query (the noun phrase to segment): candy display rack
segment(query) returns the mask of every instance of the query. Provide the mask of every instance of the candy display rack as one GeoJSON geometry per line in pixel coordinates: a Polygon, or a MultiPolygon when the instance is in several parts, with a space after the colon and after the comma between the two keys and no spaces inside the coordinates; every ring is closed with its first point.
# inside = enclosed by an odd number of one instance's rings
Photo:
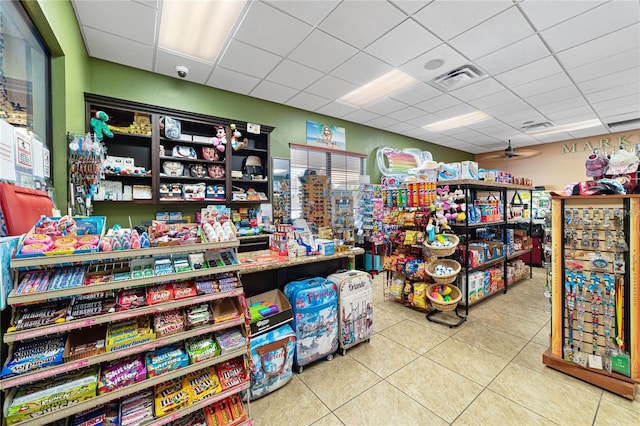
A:
{"type": "MultiPolygon", "coordinates": [[[[207,292],[199,292],[189,297],[119,311],[115,310],[78,319],[63,320],[46,325],[7,332],[2,340],[9,345],[9,354],[13,352],[15,345],[41,337],[66,336],[73,331],[89,335],[105,328],[101,324],[116,324],[120,321],[145,318],[162,313],[230,300],[239,310],[236,316],[207,322],[191,328],[187,326],[175,333],[161,336],[159,332],[155,339],[109,352],[92,353],[83,358],[66,357],[64,363],[31,370],[22,374],[0,378],[0,387],[9,401],[17,389],[42,384],[54,377],[64,377],[73,372],[105,367],[108,362],[147,354],[170,345],[181,344],[189,339],[231,329],[238,329],[244,337],[245,344],[204,360],[175,368],[163,374],[149,377],[105,393],[98,393],[87,399],[62,405],[45,413],[34,413],[33,418],[21,420],[12,424],[45,425],[69,417],[84,410],[126,397],[143,390],[150,389],[169,380],[184,377],[189,373],[198,372],[236,358],[242,358],[245,366],[244,380],[205,399],[193,402],[170,413],[150,420],[147,424],[162,425],[191,414],[198,410],[211,406],[232,395],[237,395],[249,388],[249,375],[246,368],[248,345],[248,325],[243,311],[246,304],[238,273],[240,266],[239,261],[235,265],[204,268],[158,276],[145,277],[58,290],[24,294],[16,294],[15,288],[9,296],[9,303],[14,310],[25,304],[44,305],[53,300],[65,300],[89,292],[106,292],[117,289],[136,288],[148,288],[164,283],[188,282],[195,279],[216,281],[216,277],[231,277],[235,284],[207,292]]],[[[159,256],[180,255],[197,252],[235,252],[239,244],[236,240],[222,243],[209,243],[156,247],[142,249],[17,259],[10,261],[17,287],[18,281],[25,271],[46,270],[54,271],[72,265],[84,266],[109,264],[114,261],[127,262],[137,259],[152,259],[159,256]]],[[[248,416],[239,424],[252,424],[253,420],[248,416]]],[[[247,403],[244,411],[250,412],[247,403]]]]}

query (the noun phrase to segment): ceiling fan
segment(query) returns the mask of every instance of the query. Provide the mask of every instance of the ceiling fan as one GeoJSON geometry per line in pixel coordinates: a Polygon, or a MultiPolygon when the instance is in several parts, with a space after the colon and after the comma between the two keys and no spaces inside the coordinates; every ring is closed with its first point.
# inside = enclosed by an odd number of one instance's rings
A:
{"type": "Polygon", "coordinates": [[[480,157],[480,160],[514,160],[518,159],[529,158],[541,154],[541,151],[536,150],[532,149],[521,148],[517,150],[511,145],[511,141],[509,139],[508,143],[508,147],[503,151],[499,151],[494,153],[490,153],[480,157]]]}

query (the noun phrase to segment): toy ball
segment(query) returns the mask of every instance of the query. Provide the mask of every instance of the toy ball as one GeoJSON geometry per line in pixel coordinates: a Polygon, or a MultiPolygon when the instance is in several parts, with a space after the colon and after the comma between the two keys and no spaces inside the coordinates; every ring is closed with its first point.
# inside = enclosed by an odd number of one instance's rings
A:
{"type": "Polygon", "coordinates": [[[444,301],[444,299],[442,295],[440,293],[436,292],[432,292],[431,295],[432,298],[440,301],[444,301]]]}
{"type": "Polygon", "coordinates": [[[447,286],[441,289],[441,294],[444,296],[448,296],[452,291],[451,287],[447,286]]]}

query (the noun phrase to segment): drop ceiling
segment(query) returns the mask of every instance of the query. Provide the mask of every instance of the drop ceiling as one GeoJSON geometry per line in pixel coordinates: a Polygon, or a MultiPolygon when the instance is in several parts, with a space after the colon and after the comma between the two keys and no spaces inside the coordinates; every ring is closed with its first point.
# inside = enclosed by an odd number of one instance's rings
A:
{"type": "MultiPolygon", "coordinates": [[[[72,1],[89,56],[176,78],[175,65],[189,67],[188,81],[298,108],[473,153],[495,152],[511,140],[514,148],[640,128],[640,0],[589,1],[531,0],[461,1],[367,0],[260,0],[248,1],[220,55],[211,63],[157,47],[163,0],[72,1]],[[419,79],[419,84],[362,109],[341,103],[336,99],[395,68],[419,79]],[[474,111],[483,111],[492,118],[475,124],[436,133],[423,129],[425,125],[474,111]],[[542,136],[528,135],[524,127],[547,122],[557,126],[596,119],[603,124],[591,128],[542,136]],[[466,64],[480,71],[477,78],[460,78],[445,87],[431,80],[466,64]],[[445,61],[438,69],[427,69],[424,64],[435,59],[445,61]]],[[[216,24],[216,16],[210,16],[211,26],[216,24]]]]}

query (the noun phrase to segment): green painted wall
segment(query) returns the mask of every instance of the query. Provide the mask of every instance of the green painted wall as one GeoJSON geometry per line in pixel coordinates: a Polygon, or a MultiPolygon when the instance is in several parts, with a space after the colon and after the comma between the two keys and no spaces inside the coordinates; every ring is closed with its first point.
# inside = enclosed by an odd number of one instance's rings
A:
{"type": "Polygon", "coordinates": [[[89,89],[90,75],[89,60],[71,3],[67,0],[62,1],[48,0],[31,1],[22,2],[52,53],[52,105],[53,149],[52,156],[53,180],[58,208],[66,213],[67,197],[67,153],[66,132],[83,132],[85,122],[83,93],[89,89]]]}

